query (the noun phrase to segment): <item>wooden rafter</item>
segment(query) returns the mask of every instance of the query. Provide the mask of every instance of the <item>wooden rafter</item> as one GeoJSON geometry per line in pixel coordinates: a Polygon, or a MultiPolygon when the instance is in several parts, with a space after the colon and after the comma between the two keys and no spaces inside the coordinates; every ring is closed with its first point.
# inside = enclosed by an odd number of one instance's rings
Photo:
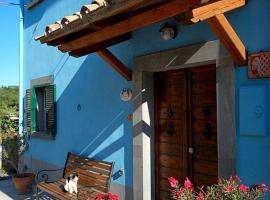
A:
{"type": "Polygon", "coordinates": [[[236,63],[241,66],[246,64],[246,50],[244,45],[241,40],[236,33],[224,15],[225,14],[219,14],[215,16],[208,19],[207,21],[211,28],[216,34],[219,38],[221,42],[229,52],[233,58],[236,63]]]}
{"type": "Polygon", "coordinates": [[[106,48],[120,43],[131,39],[131,33],[126,33],[126,34],[115,37],[97,44],[87,47],[79,49],[72,51],[69,53],[70,55],[75,57],[79,57],[95,52],[101,50],[99,49],[104,49],[106,48]]]}
{"type": "Polygon", "coordinates": [[[116,57],[108,50],[107,49],[104,49],[97,51],[97,54],[101,57],[108,63],[121,75],[127,80],[129,81],[132,80],[132,71],[126,66],[116,57]]]}
{"type": "Polygon", "coordinates": [[[196,8],[193,9],[185,13],[178,17],[176,18],[180,21],[185,24],[191,24],[206,20],[219,14],[222,14],[238,8],[243,6],[246,4],[246,0],[221,0],[216,2],[215,2],[196,8]]]}
{"type": "Polygon", "coordinates": [[[76,49],[84,48],[109,39],[126,33],[131,32],[139,28],[164,20],[168,18],[173,17],[183,12],[187,12],[192,5],[191,1],[194,2],[194,5],[197,4],[197,1],[183,0],[175,0],[166,2],[154,8],[148,10],[132,17],[123,20],[118,23],[112,25],[88,35],[83,36],[74,40],[63,44],[58,47],[62,52],[70,52],[76,49]]]}

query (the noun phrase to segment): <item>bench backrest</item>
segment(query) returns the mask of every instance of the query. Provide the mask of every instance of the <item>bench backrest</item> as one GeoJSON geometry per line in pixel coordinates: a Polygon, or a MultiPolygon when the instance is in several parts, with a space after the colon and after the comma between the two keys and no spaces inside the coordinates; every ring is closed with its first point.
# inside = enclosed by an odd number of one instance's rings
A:
{"type": "Polygon", "coordinates": [[[63,173],[64,178],[67,178],[71,173],[76,172],[79,174],[79,184],[83,186],[87,186],[92,187],[96,190],[103,193],[107,193],[110,189],[111,178],[113,172],[114,162],[110,162],[84,157],[70,153],[68,153],[68,154],[65,166],[64,175],[63,173]]]}

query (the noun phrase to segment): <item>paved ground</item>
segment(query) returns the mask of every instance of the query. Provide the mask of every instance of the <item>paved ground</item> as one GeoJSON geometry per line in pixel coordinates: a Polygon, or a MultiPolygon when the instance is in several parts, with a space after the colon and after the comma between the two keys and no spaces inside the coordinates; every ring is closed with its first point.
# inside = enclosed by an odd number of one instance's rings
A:
{"type": "MultiPolygon", "coordinates": [[[[26,195],[16,195],[15,189],[14,187],[11,179],[6,179],[8,180],[0,180],[0,200],[36,200],[34,192],[32,194],[26,195]]],[[[50,197],[46,194],[40,194],[40,200],[53,200],[55,199],[50,197]]]]}

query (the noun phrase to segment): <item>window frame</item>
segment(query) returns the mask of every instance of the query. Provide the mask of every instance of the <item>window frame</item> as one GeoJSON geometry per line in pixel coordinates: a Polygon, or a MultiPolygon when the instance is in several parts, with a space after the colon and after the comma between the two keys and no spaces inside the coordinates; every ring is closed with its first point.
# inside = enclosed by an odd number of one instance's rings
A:
{"type": "MultiPolygon", "coordinates": [[[[30,106],[30,111],[26,109],[26,115],[29,111],[30,113],[30,121],[27,127],[27,123],[25,126],[27,128],[31,128],[27,130],[30,132],[31,137],[35,137],[39,138],[48,139],[54,140],[56,135],[56,87],[54,83],[54,77],[52,76],[45,76],[47,77],[43,77],[31,80],[31,88],[27,89],[30,91],[30,101],[26,102],[26,104],[31,104],[27,106],[26,107],[26,108],[30,106]],[[37,131],[37,117],[36,119],[37,114],[36,112],[37,104],[36,89],[38,88],[42,88],[46,89],[50,88],[51,86],[53,90],[53,96],[51,96],[54,105],[53,106],[54,112],[53,110],[54,128],[52,129],[47,129],[48,118],[47,117],[45,118],[46,130],[42,131],[37,131]],[[34,120],[33,118],[34,115],[34,120]]],[[[48,102],[47,95],[45,93],[44,102],[44,107],[48,102]]],[[[45,115],[49,112],[46,106],[45,108],[45,115]]]]}
{"type": "MultiPolygon", "coordinates": [[[[31,117],[31,132],[32,136],[42,137],[43,138],[47,138],[49,139],[54,137],[54,135],[51,131],[46,129],[47,130],[41,130],[37,131],[37,111],[35,107],[35,120],[33,122],[31,117]],[[32,131],[32,123],[34,124],[35,122],[35,129],[36,130],[32,131]]],[[[31,91],[35,91],[35,106],[36,108],[37,106],[37,94],[36,89],[40,88],[44,88],[44,90],[50,86],[54,86],[50,84],[44,84],[40,85],[32,86],[31,91]]],[[[32,109],[32,94],[31,97],[31,113],[34,112],[32,109]]],[[[44,107],[46,103],[46,99],[44,99],[44,107]]],[[[47,121],[47,118],[45,118],[45,125],[47,121]]],[[[45,111],[44,111],[45,113],[47,112],[45,111]]],[[[45,126],[47,129],[46,125],[45,126]]],[[[44,110],[46,110],[45,108],[44,110]]]]}

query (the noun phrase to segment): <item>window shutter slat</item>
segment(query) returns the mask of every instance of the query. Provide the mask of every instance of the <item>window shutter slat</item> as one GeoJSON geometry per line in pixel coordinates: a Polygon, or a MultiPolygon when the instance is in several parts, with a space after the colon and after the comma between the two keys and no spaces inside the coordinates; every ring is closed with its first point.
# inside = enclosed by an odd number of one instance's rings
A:
{"type": "Polygon", "coordinates": [[[37,101],[36,92],[35,88],[32,88],[31,91],[31,132],[35,132],[36,130],[36,117],[37,101]]]}
{"type": "Polygon", "coordinates": [[[53,135],[55,135],[56,131],[56,112],[55,89],[55,85],[51,85],[47,87],[46,92],[46,99],[45,103],[46,113],[46,125],[47,131],[48,131],[53,135]]]}
{"type": "Polygon", "coordinates": [[[30,133],[31,131],[31,91],[32,90],[28,89],[26,91],[26,105],[25,120],[25,125],[26,131],[30,133]]]}

